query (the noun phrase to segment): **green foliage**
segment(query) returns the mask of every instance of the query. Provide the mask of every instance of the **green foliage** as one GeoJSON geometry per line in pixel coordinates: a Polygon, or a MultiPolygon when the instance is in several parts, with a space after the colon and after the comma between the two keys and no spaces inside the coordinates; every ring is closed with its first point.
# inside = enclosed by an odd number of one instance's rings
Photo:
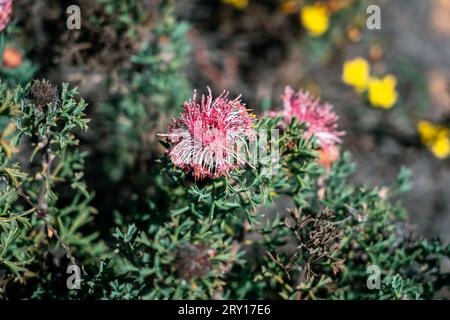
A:
{"type": "Polygon", "coordinates": [[[437,240],[425,240],[412,235],[405,211],[397,200],[398,194],[407,191],[410,172],[404,168],[392,186],[382,188],[354,184],[350,177],[356,169],[347,152],[327,170],[317,162],[319,143],[314,139],[304,140],[306,125],[295,120],[285,127],[279,126],[280,118],[260,117],[254,130],[267,133],[268,140],[259,135],[249,156],[258,160],[235,170],[228,176],[215,179],[196,180],[172,164],[168,155],[163,155],[156,134],[165,131],[169,116],[181,112],[180,105],[191,95],[184,69],[191,51],[186,39],[188,26],[174,19],[173,3],[163,1],[154,6],[150,16],[145,1],[98,0],[101,14],[90,16],[91,27],[112,28],[120,34],[118,41],[134,43],[99,88],[106,92],[104,101],[94,101],[92,124],[87,117],[86,104],[76,89],[66,84],[56,87],[44,80],[29,81],[30,75],[18,72],[15,76],[0,69],[3,80],[0,84],[0,298],[144,299],[425,299],[437,297],[437,292],[449,284],[449,276],[440,272],[439,263],[450,254],[450,249],[437,240]],[[66,289],[67,267],[70,263],[80,266],[82,279],[80,291],[66,289]],[[381,289],[368,289],[368,266],[377,266],[381,273],[381,289]],[[91,152],[93,170],[85,170],[87,154],[91,152]],[[93,135],[86,135],[88,124],[93,135]]]}
{"type": "MultiPolygon", "coordinates": [[[[114,181],[120,180],[127,170],[155,158],[153,151],[157,143],[154,137],[155,129],[164,130],[160,123],[167,123],[167,116],[184,101],[184,99],[190,92],[189,86],[183,73],[189,51],[189,46],[186,40],[187,25],[175,20],[172,13],[172,7],[163,7],[155,9],[158,14],[153,18],[154,26],[149,30],[142,30],[137,34],[139,47],[129,58],[116,68],[117,72],[106,82],[109,93],[108,99],[99,108],[101,125],[111,137],[103,142],[102,148],[105,153],[105,173],[114,181]]],[[[122,4],[118,6],[112,5],[117,1],[101,1],[109,3],[105,8],[114,8],[119,11],[122,17],[127,12],[130,19],[124,19],[120,20],[122,24],[127,23],[131,29],[135,20],[130,17],[143,12],[136,6],[122,4]]]]}
{"type": "MultiPolygon", "coordinates": [[[[91,220],[96,211],[89,203],[92,199],[83,180],[83,166],[85,154],[78,149],[79,141],[73,133],[74,128],[86,130],[88,121],[85,117],[84,110],[86,106],[84,100],[76,101],[77,89],[69,89],[68,84],[63,84],[60,92],[47,81],[35,81],[23,88],[19,86],[12,94],[1,84],[3,111],[1,116],[13,133],[2,140],[2,145],[7,145],[10,150],[14,150],[12,159],[4,150],[0,154],[0,177],[2,192],[0,198],[0,225],[1,229],[0,264],[4,286],[1,290],[2,294],[8,293],[8,288],[16,281],[31,283],[27,289],[31,291],[51,286],[55,278],[65,274],[65,266],[70,262],[65,259],[67,253],[72,263],[87,262],[104,252],[104,246],[98,241],[96,233],[85,234],[81,231],[91,220]],[[51,274],[49,269],[55,269],[51,274]]],[[[40,297],[47,296],[56,297],[57,290],[46,290],[36,294],[40,297]]]]}
{"type": "MultiPolygon", "coordinates": [[[[157,299],[203,298],[312,299],[402,299],[433,298],[435,293],[446,284],[447,275],[439,273],[439,260],[450,253],[439,241],[431,242],[414,238],[407,227],[404,210],[390,198],[407,188],[408,170],[402,170],[395,185],[390,188],[371,188],[355,186],[347,179],[355,168],[346,153],[334,166],[332,172],[326,172],[315,162],[314,141],[302,140],[304,125],[294,122],[279,137],[280,164],[270,176],[263,160],[258,167],[234,172],[230,177],[203,182],[192,181],[185,173],[173,168],[166,158],[163,173],[171,176],[177,197],[166,218],[150,220],[148,230],[139,232],[134,225],[123,231],[116,230],[119,275],[125,276],[119,281],[120,287],[111,282],[109,291],[103,297],[129,297],[157,299]],[[289,197],[294,207],[288,210],[277,210],[275,217],[263,217],[261,208],[281,199],[285,202],[289,197]],[[366,284],[369,274],[367,268],[373,264],[381,269],[382,290],[370,290],[366,284]],[[180,251],[195,251],[185,264],[176,259],[180,251]],[[182,274],[196,269],[196,277],[187,282],[182,274]],[[195,267],[209,265],[211,269],[205,274],[195,267]],[[213,248],[217,255],[209,257],[205,248],[213,248]],[[217,264],[219,257],[228,257],[217,264]],[[224,262],[231,265],[224,270],[224,262]]],[[[278,119],[265,119],[259,123],[258,128],[275,128],[278,119]]]]}
{"type": "Polygon", "coordinates": [[[398,204],[391,204],[390,196],[405,187],[405,176],[407,172],[403,171],[399,177],[398,189],[355,187],[346,179],[354,169],[347,154],[335,165],[322,190],[314,188],[306,192],[308,205],[299,210],[291,211],[285,220],[265,227],[264,232],[275,234],[265,238],[265,246],[272,248],[271,242],[280,243],[284,241],[286,245],[268,251],[268,255],[259,265],[263,265],[254,280],[261,281],[272,279],[271,288],[284,298],[378,299],[400,299],[433,298],[433,294],[443,286],[448,276],[439,273],[439,259],[449,254],[449,247],[445,247],[438,241],[430,242],[412,237],[405,220],[406,214],[398,204]],[[367,268],[374,264],[380,269],[383,282],[381,290],[371,290],[365,285],[369,275],[367,268]],[[296,240],[290,243],[293,235],[296,240]]]}

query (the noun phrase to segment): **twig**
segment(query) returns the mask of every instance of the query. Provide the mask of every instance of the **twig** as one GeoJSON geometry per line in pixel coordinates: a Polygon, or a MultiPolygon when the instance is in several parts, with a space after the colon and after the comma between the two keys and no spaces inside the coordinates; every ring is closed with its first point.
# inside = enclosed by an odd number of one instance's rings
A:
{"type": "Polygon", "coordinates": [[[348,216],[347,217],[342,219],[338,221],[330,222],[335,225],[340,225],[344,224],[349,221],[353,219],[355,217],[352,215],[348,216]]]}
{"type": "MultiPolygon", "coordinates": [[[[307,273],[307,269],[309,269],[309,266],[308,268],[309,262],[307,261],[306,260],[303,264],[300,274],[299,274],[294,287],[296,289],[305,281],[307,273]]],[[[301,291],[298,291],[295,297],[296,300],[301,300],[303,299],[301,291]]]]}
{"type": "Polygon", "coordinates": [[[71,255],[70,249],[69,247],[59,235],[57,231],[53,226],[47,219],[47,212],[41,209],[34,205],[34,204],[29,197],[25,194],[23,190],[20,186],[16,186],[17,191],[18,190],[19,194],[28,204],[31,207],[35,210],[37,217],[38,217],[42,220],[43,220],[46,226],[55,236],[61,245],[70,261],[72,265],[77,265],[76,261],[72,254],[71,255]]]}

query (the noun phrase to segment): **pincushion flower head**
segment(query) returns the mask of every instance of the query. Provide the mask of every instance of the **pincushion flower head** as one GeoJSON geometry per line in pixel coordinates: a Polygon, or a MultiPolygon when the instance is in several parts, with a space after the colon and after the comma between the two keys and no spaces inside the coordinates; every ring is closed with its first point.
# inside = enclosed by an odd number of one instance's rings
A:
{"type": "Polygon", "coordinates": [[[244,105],[240,100],[240,96],[231,101],[228,97],[228,92],[224,92],[214,100],[208,87],[208,96],[203,95],[199,103],[195,90],[192,98],[184,103],[184,109],[179,118],[173,120],[173,124],[169,126],[169,132],[159,136],[165,136],[169,144],[168,153],[171,160],[174,165],[193,175],[196,179],[215,178],[228,175],[235,169],[247,163],[246,157],[248,150],[248,141],[255,138],[254,123],[254,115],[250,114],[244,105]]]}
{"type": "Polygon", "coordinates": [[[291,122],[293,118],[297,118],[298,122],[306,124],[306,130],[304,133],[304,138],[309,139],[314,136],[319,146],[319,154],[318,163],[327,169],[330,169],[333,162],[339,158],[339,150],[336,145],[341,143],[341,137],[346,133],[338,130],[337,125],[338,116],[334,113],[332,104],[325,103],[321,103],[319,99],[315,98],[306,91],[300,90],[296,93],[291,87],[287,86],[282,97],[283,105],[283,111],[279,112],[269,112],[269,117],[282,116],[284,119],[281,127],[285,126],[291,122]]]}
{"type": "Polygon", "coordinates": [[[10,16],[12,12],[12,0],[0,0],[0,32],[4,30],[10,19],[10,16]]]}
{"type": "Polygon", "coordinates": [[[306,91],[300,90],[295,93],[291,87],[287,86],[282,97],[283,103],[283,109],[282,113],[286,122],[290,122],[295,117],[298,121],[307,125],[307,129],[305,132],[305,138],[308,139],[314,136],[321,148],[326,148],[342,142],[340,137],[345,133],[338,130],[337,125],[338,116],[334,113],[332,105],[327,103],[321,103],[319,99],[315,98],[306,91]]]}

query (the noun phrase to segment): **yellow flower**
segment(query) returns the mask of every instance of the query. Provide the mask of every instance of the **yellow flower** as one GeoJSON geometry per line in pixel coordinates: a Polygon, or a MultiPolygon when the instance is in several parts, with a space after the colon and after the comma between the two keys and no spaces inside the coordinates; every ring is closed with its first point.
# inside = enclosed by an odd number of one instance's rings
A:
{"type": "Polygon", "coordinates": [[[450,140],[447,135],[447,137],[443,137],[441,136],[432,144],[431,149],[431,150],[436,157],[440,159],[444,159],[450,155],[450,140]]]}
{"type": "Polygon", "coordinates": [[[435,125],[428,121],[423,120],[418,123],[418,131],[422,141],[431,151],[437,158],[442,159],[447,158],[450,154],[450,129],[439,125],[435,125]]]}
{"type": "Polygon", "coordinates": [[[249,0],[222,0],[223,3],[230,5],[236,8],[241,10],[247,8],[249,0]]]}
{"type": "Polygon", "coordinates": [[[380,107],[385,109],[389,109],[393,107],[397,100],[398,96],[397,92],[395,88],[397,83],[395,76],[391,75],[387,75],[383,78],[373,78],[369,80],[368,88],[369,100],[373,107],[380,107]]]}
{"type": "Polygon", "coordinates": [[[368,62],[364,59],[360,57],[358,57],[352,60],[345,61],[343,68],[342,76],[342,80],[347,84],[353,86],[356,90],[360,92],[364,91],[367,87],[369,80],[370,66],[368,62]]]}
{"type": "Polygon", "coordinates": [[[439,131],[437,127],[430,122],[425,120],[420,120],[417,126],[419,134],[423,143],[427,144],[432,141],[435,137],[437,132],[439,131]]]}
{"type": "Polygon", "coordinates": [[[327,8],[325,5],[317,4],[319,5],[304,6],[301,11],[300,15],[302,24],[306,28],[310,35],[315,36],[320,36],[328,30],[329,26],[329,13],[327,8]]]}

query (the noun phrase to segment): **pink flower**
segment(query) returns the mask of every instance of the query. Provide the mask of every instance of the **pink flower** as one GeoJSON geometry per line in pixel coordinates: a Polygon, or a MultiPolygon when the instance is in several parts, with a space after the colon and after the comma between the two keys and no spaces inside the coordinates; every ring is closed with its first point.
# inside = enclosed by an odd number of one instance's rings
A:
{"type": "Polygon", "coordinates": [[[249,113],[238,97],[233,100],[228,100],[228,92],[224,92],[214,100],[208,87],[209,94],[206,98],[203,94],[200,103],[196,100],[196,90],[193,94],[193,98],[184,103],[184,112],[180,114],[179,119],[174,119],[172,124],[169,128],[168,134],[159,134],[167,137],[170,145],[168,150],[169,156],[174,165],[192,174],[196,179],[215,178],[229,175],[232,170],[247,163],[245,152],[248,152],[248,141],[254,138],[255,134],[253,127],[254,116],[249,113]]]}
{"type": "Polygon", "coordinates": [[[307,127],[305,134],[305,138],[308,139],[315,136],[321,148],[326,148],[342,142],[340,137],[346,133],[342,131],[338,131],[337,124],[338,117],[333,110],[333,106],[327,103],[321,103],[319,99],[312,96],[306,91],[300,90],[296,93],[288,86],[287,86],[282,97],[284,108],[282,112],[285,121],[288,123],[295,117],[300,123],[306,123],[307,127]]]}
{"type": "Polygon", "coordinates": [[[12,0],[0,0],[0,32],[4,30],[9,21],[11,13],[12,13],[12,0]]]}

